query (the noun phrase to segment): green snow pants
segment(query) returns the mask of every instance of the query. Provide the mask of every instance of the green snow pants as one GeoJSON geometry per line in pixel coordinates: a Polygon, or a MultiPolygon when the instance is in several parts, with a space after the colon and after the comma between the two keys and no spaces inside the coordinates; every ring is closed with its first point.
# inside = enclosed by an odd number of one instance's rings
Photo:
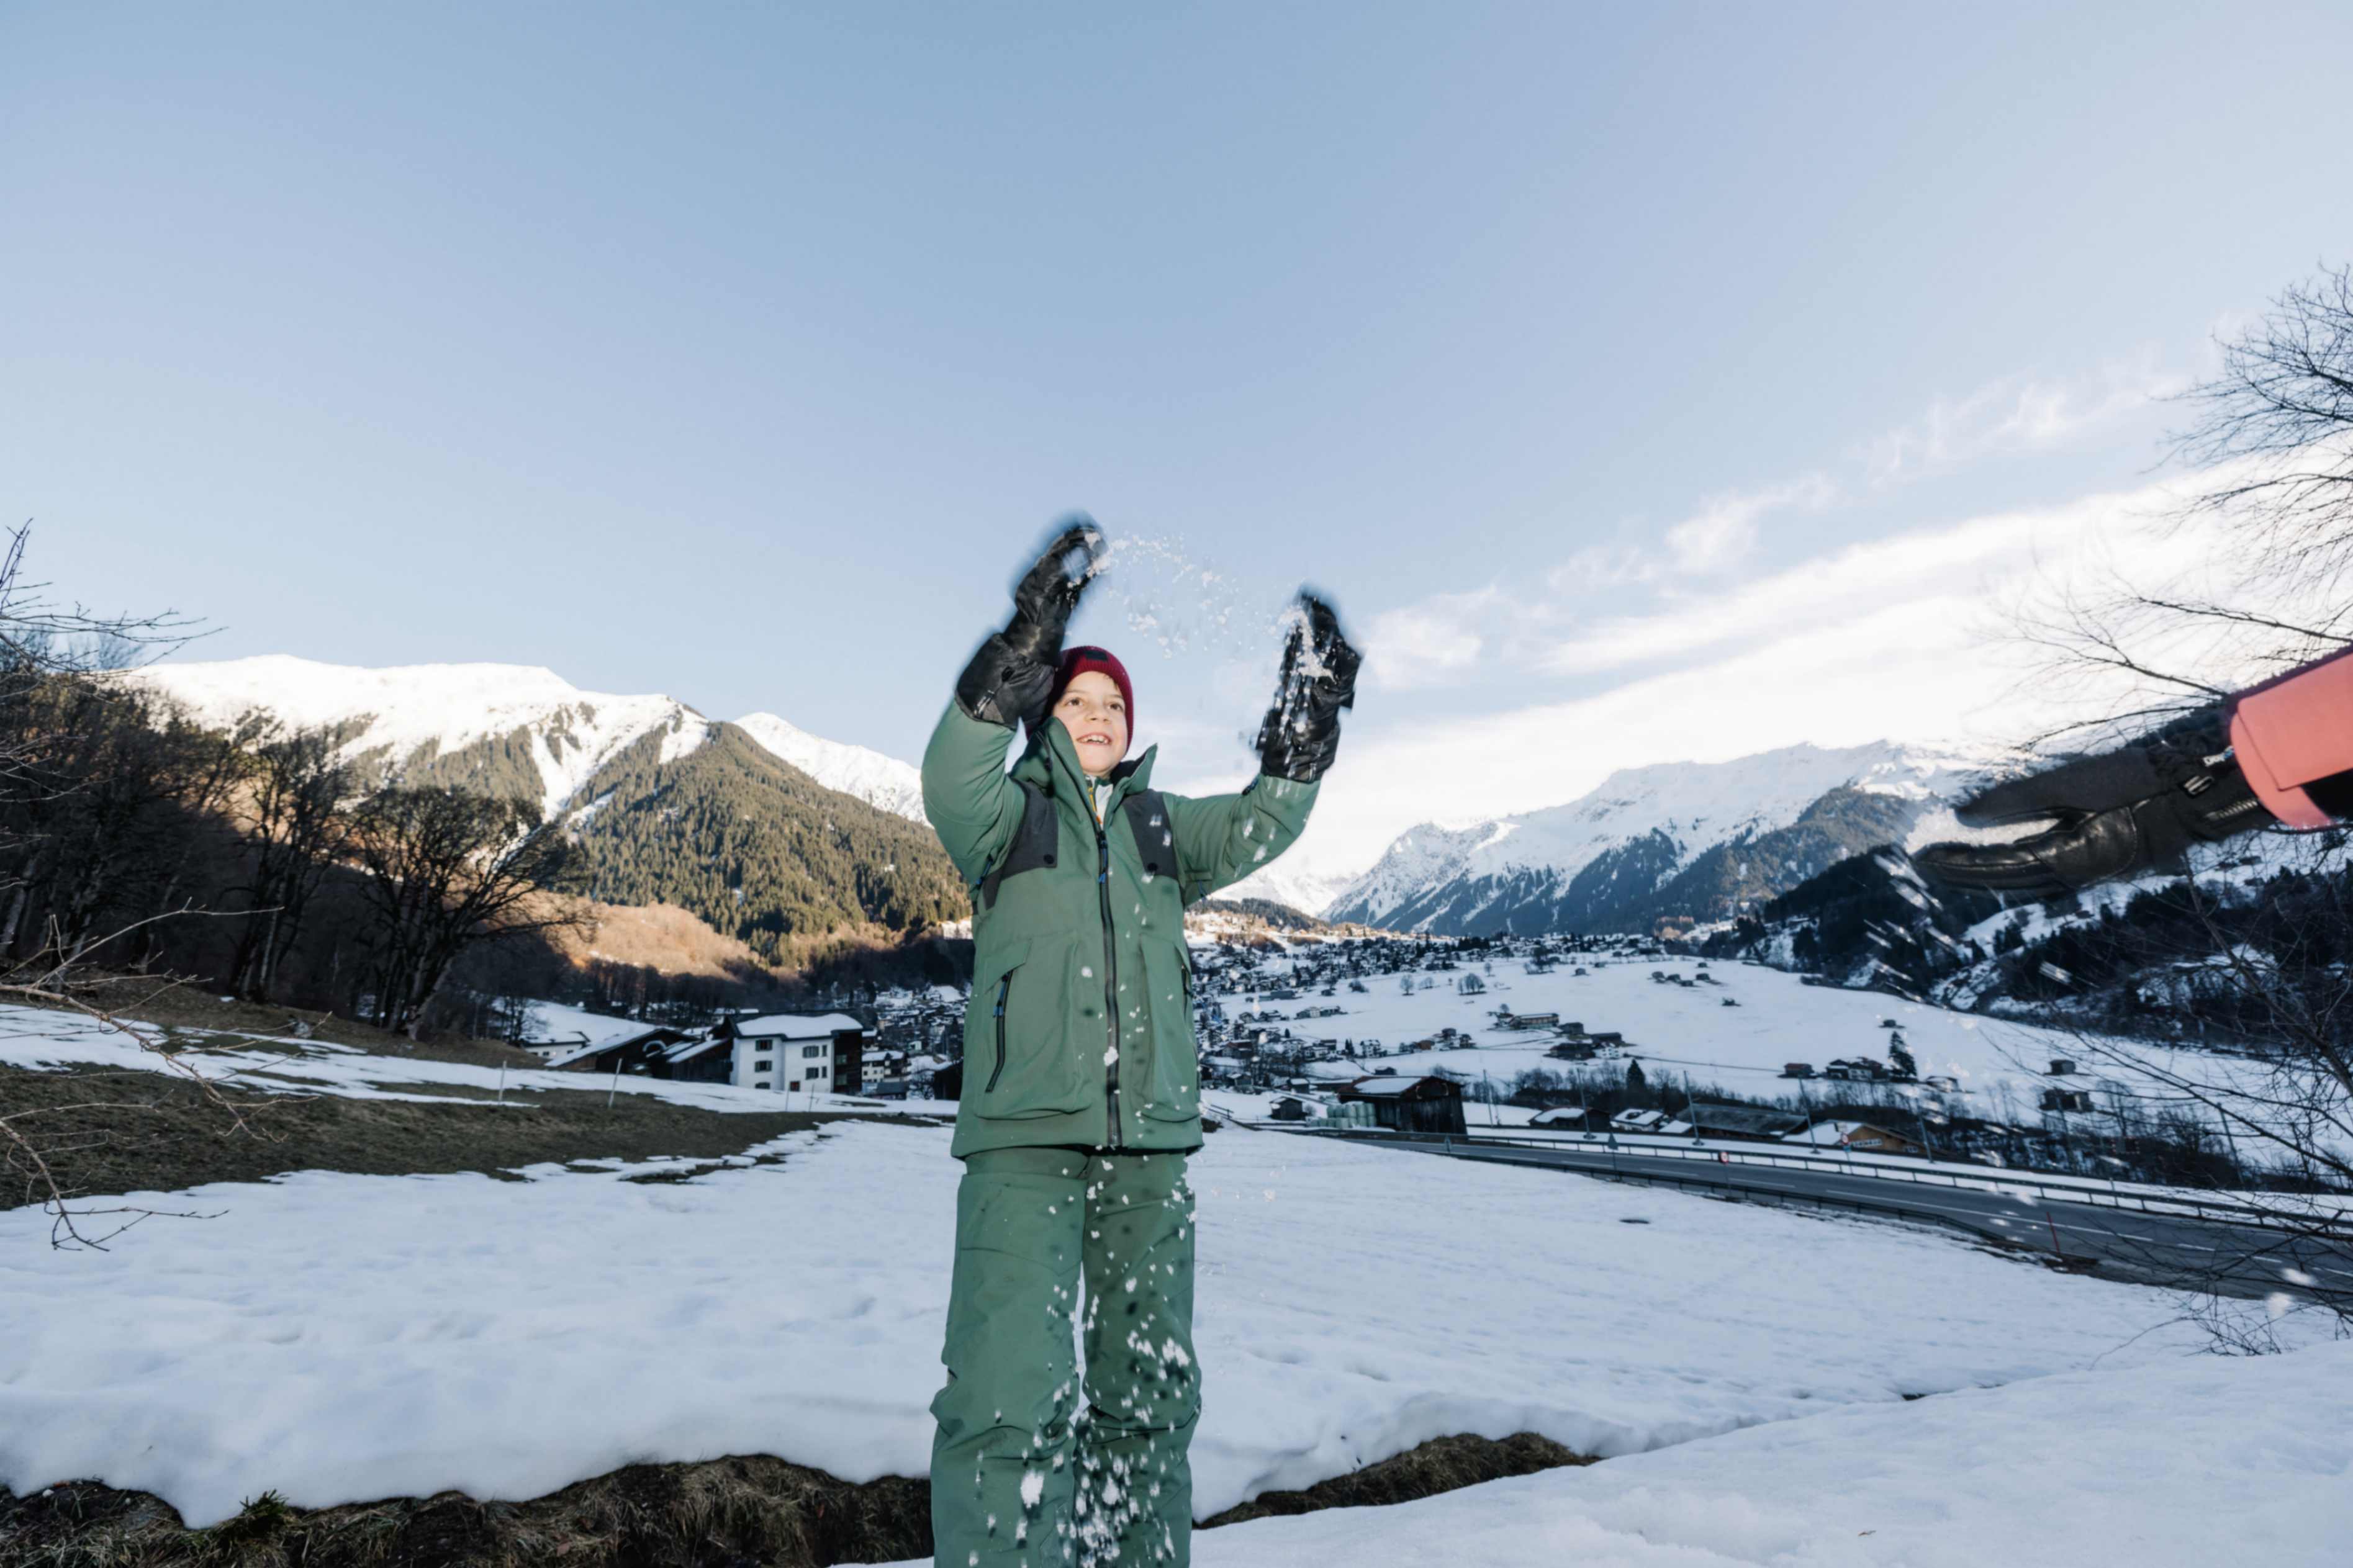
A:
{"type": "Polygon", "coordinates": [[[1091,1154],[1076,1150],[1009,1147],[968,1155],[958,1190],[953,1281],[943,1358],[948,1379],[930,1406],[937,1423],[930,1479],[935,1568],[1134,1568],[1189,1563],[1191,1491],[1187,1450],[1198,1416],[1198,1372],[1192,1342],[1194,1205],[1183,1152],[1091,1154]],[[1077,1370],[1073,1322],[1084,1278],[1084,1378],[1077,1370]]]}

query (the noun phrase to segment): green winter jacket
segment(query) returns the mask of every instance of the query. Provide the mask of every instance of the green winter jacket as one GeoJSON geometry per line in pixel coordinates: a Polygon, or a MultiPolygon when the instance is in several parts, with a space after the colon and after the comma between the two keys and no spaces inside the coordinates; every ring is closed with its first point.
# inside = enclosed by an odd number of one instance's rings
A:
{"type": "MultiPolygon", "coordinates": [[[[972,719],[952,702],[928,744],[921,773],[925,809],[946,851],[973,890],[976,973],[965,1019],[964,1078],[953,1154],[1018,1145],[1185,1151],[1199,1147],[1198,1080],[1183,908],[1268,864],[1299,837],[1318,787],[1262,774],[1238,794],[1193,799],[1162,795],[1166,821],[1124,806],[1130,795],[1147,790],[1156,748],[1113,770],[1100,827],[1067,730],[1050,721],[1008,774],[1003,764],[1014,731],[972,719]],[[989,885],[989,873],[1018,846],[1029,798],[1017,779],[1043,791],[1054,821],[1050,849],[989,885]]],[[[1026,840],[1033,850],[1048,840],[1034,832],[1026,840]]]]}

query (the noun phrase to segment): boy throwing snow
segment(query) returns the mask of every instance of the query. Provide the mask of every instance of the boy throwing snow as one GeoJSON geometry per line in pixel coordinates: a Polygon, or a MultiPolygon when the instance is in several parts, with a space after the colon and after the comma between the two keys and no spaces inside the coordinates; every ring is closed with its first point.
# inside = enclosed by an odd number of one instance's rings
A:
{"type": "Polygon", "coordinates": [[[1258,733],[1261,773],[1239,794],[1188,800],[1151,788],[1154,751],[1126,761],[1136,697],[1121,661],[1102,647],[1062,647],[1063,633],[1102,552],[1102,533],[1082,518],[1066,529],[1017,584],[1013,618],[975,654],[929,743],[922,769],[925,810],[975,897],[976,979],[965,1022],[964,1082],[952,1152],[964,1162],[931,1481],[936,1565],[1187,1564],[1192,1500],[1187,1452],[1198,1417],[1200,1376],[1192,1344],[1194,1222],[1186,1157],[1202,1142],[1184,907],[1265,866],[1298,837],[1333,756],[1359,662],[1329,606],[1308,594],[1285,649],[1278,691],[1258,733]],[[1084,1369],[1074,1365],[1072,1321],[1084,1279],[1084,1369]],[[1008,775],[1003,763],[1018,724],[1027,746],[1008,775]]]}

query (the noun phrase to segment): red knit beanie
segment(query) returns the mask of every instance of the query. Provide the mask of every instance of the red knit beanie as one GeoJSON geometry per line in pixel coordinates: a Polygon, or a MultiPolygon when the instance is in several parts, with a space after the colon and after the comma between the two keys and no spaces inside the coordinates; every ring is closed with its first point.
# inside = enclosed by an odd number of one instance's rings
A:
{"type": "Polygon", "coordinates": [[[1135,724],[1135,703],[1130,677],[1119,659],[1103,647],[1079,645],[1063,651],[1047,705],[1049,718],[1075,677],[1090,670],[1099,671],[1110,677],[1125,702],[1128,736],[1132,743],[1135,724]]]}

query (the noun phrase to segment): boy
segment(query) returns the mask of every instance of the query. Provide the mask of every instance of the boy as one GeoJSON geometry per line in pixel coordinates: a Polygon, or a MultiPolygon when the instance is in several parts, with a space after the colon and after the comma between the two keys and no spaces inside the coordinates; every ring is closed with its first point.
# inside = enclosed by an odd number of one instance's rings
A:
{"type": "Polygon", "coordinates": [[[966,666],[922,765],[925,808],[949,855],[974,889],[976,973],[965,1024],[965,1074],[952,1152],[964,1161],[932,1475],[935,1564],[1187,1563],[1192,1510],[1187,1450],[1198,1415],[1199,1376],[1191,1338],[1194,1233],[1186,1158],[1202,1142],[1183,908],[1270,862],[1298,837],[1336,748],[1340,710],[1352,706],[1358,658],[1327,605],[1303,593],[1303,623],[1288,638],[1278,694],[1259,731],[1261,773],[1240,794],[1188,800],[1151,789],[1152,752],[1126,762],[1136,701],[1128,672],[1106,649],[1061,647],[1064,628],[1102,555],[1102,534],[1083,518],[1067,527],[1016,585],[1014,617],[966,666]],[[1084,1279],[1086,1366],[1076,1368],[1071,1319],[1084,1279]],[[1018,722],[1028,745],[1008,776],[1003,761],[1018,722]]]}

